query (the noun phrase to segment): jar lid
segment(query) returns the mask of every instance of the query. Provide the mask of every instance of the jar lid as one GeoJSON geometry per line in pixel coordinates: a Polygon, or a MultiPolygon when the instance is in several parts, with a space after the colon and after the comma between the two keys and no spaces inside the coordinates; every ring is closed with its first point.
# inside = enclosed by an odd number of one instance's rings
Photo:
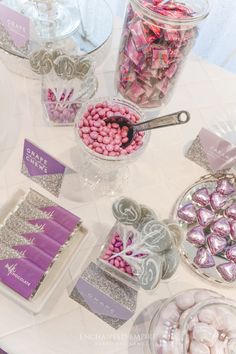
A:
{"type": "Polygon", "coordinates": [[[191,25],[202,20],[208,16],[209,12],[209,4],[208,0],[201,0],[197,1],[191,0],[185,0],[181,1],[175,0],[132,0],[132,2],[138,6],[143,13],[156,22],[157,19],[162,22],[172,24],[180,24],[191,25]]]}

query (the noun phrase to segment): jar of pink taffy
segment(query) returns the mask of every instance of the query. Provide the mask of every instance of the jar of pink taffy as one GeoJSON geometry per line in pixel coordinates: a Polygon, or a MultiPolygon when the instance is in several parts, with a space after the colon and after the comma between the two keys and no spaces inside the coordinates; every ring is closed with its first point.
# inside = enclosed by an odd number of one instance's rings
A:
{"type": "Polygon", "coordinates": [[[181,1],[175,0],[130,0],[127,9],[122,36],[117,66],[116,81],[118,91],[124,97],[144,108],[154,108],[159,107],[168,101],[183,63],[194,44],[198,33],[198,23],[207,16],[209,11],[208,0],[185,0],[181,1]]]}

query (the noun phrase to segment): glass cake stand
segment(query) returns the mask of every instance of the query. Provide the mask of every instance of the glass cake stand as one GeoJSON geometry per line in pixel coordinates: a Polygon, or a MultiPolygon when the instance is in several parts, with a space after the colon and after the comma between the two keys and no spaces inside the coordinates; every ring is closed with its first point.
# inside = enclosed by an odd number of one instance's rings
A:
{"type": "MultiPolygon", "coordinates": [[[[35,30],[37,38],[33,37],[28,54],[26,55],[20,55],[11,51],[7,51],[0,41],[0,58],[8,68],[10,70],[22,76],[37,79],[38,77],[30,70],[29,58],[32,52],[41,46],[62,48],[65,52],[73,52],[82,56],[93,55],[97,66],[103,62],[109,50],[113,25],[113,19],[111,10],[105,0],[77,0],[69,1],[63,0],[55,1],[57,8],[49,8],[49,14],[46,7],[41,8],[41,12],[38,12],[35,4],[37,1],[3,0],[1,3],[34,19],[35,20],[31,22],[36,24],[32,32],[35,30]],[[73,6],[74,1],[77,7],[73,6]],[[70,12],[74,9],[73,14],[70,12]]],[[[45,0],[46,4],[50,0],[45,0]]]]}

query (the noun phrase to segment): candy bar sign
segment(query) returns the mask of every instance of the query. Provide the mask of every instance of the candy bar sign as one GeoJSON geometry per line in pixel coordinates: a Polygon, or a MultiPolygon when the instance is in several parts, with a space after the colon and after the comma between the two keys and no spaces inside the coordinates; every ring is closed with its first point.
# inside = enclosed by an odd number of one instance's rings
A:
{"type": "Polygon", "coordinates": [[[186,154],[186,157],[195,162],[199,165],[212,172],[216,172],[222,170],[226,170],[231,168],[235,165],[236,161],[236,146],[233,145],[207,129],[203,128],[199,133],[197,137],[192,144],[186,154]]]}
{"type": "Polygon", "coordinates": [[[73,170],[67,167],[56,159],[40,148],[31,142],[29,140],[25,139],[23,154],[22,168],[21,171],[24,175],[28,177],[54,195],[58,197],[60,193],[62,185],[64,181],[65,174],[75,173],[73,170]]]}
{"type": "Polygon", "coordinates": [[[1,4],[0,5],[0,13],[1,33],[0,41],[3,45],[8,42],[12,41],[17,49],[21,49],[26,45],[29,40],[30,34],[30,19],[25,16],[1,4]]]}

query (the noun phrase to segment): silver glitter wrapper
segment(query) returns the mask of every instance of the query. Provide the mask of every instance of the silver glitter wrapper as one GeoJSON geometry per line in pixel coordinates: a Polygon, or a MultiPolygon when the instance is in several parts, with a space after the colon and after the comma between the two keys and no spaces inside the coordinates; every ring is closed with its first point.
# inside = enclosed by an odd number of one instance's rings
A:
{"type": "Polygon", "coordinates": [[[38,208],[43,208],[52,206],[56,206],[57,204],[39,193],[36,191],[32,189],[30,189],[30,190],[25,197],[26,202],[27,202],[33,205],[38,208]]]}
{"type": "Polygon", "coordinates": [[[64,174],[53,174],[41,176],[32,176],[30,175],[26,166],[24,162],[23,161],[21,171],[24,175],[32,180],[57,197],[59,196],[63,180],[64,176],[64,174]]]}
{"type": "Polygon", "coordinates": [[[15,212],[15,215],[22,218],[22,219],[27,220],[46,219],[52,219],[52,215],[50,213],[44,212],[30,204],[27,201],[23,201],[18,207],[15,212]]]}
{"type": "Polygon", "coordinates": [[[5,243],[0,243],[0,260],[14,259],[18,259],[22,258],[22,255],[18,252],[13,249],[12,249],[4,244],[5,243]]]}
{"type": "Polygon", "coordinates": [[[41,228],[38,227],[29,223],[14,215],[12,215],[6,220],[5,224],[6,226],[17,233],[22,234],[29,233],[42,232],[41,228]]]}
{"type": "Polygon", "coordinates": [[[207,155],[203,148],[201,144],[201,141],[199,136],[197,136],[197,137],[194,141],[185,155],[187,158],[196,163],[210,172],[213,172],[211,168],[210,167],[207,155]]]}
{"type": "MultiPolygon", "coordinates": [[[[135,313],[137,300],[137,291],[129,287],[123,283],[115,279],[98,267],[95,263],[91,262],[82,275],[81,278],[90,284],[99,291],[127,309],[133,313],[135,313]]],[[[95,315],[114,328],[117,329],[124,324],[126,320],[99,314],[95,315]]],[[[70,297],[82,305],[87,309],[91,312],[91,310],[84,299],[79,292],[75,286],[70,296],[70,297]]]]}
{"type": "Polygon", "coordinates": [[[5,50],[13,54],[19,55],[19,56],[23,57],[27,57],[27,56],[29,52],[29,41],[27,41],[25,45],[20,48],[17,48],[13,41],[6,30],[4,26],[0,23],[0,47],[1,47],[5,50]]]}
{"type": "Polygon", "coordinates": [[[19,235],[13,231],[9,229],[5,226],[4,225],[1,229],[0,227],[0,241],[4,243],[11,247],[13,246],[24,245],[32,245],[32,242],[29,240],[19,235]]]}

